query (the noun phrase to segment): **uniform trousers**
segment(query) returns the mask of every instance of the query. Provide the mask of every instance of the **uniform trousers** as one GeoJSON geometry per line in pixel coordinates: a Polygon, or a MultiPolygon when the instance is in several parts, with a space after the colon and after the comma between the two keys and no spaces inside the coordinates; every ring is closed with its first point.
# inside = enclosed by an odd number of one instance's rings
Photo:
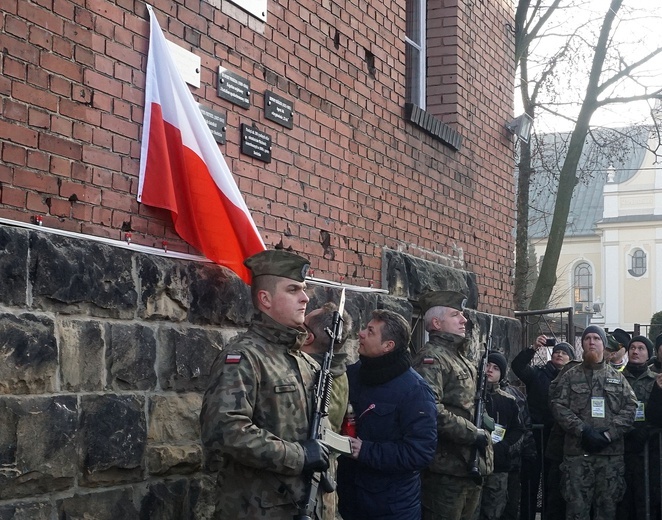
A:
{"type": "Polygon", "coordinates": [[[480,503],[481,484],[469,477],[454,476],[425,471],[422,480],[422,520],[473,520],[480,503]]]}
{"type": "Polygon", "coordinates": [[[566,520],[590,520],[591,507],[593,510],[593,520],[614,520],[617,506],[623,496],[625,486],[624,473],[624,462],[623,455],[580,455],[576,456],[566,456],[561,464],[561,471],[563,475],[563,482],[561,492],[566,502],[566,520]]]}

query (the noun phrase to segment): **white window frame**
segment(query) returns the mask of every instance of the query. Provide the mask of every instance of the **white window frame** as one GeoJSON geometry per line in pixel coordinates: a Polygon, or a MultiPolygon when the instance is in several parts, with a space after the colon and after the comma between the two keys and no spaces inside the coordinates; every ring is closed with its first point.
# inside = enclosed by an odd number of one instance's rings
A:
{"type": "Polygon", "coordinates": [[[648,264],[649,254],[644,248],[639,246],[636,246],[631,248],[627,255],[627,275],[628,277],[636,280],[646,278],[648,278],[648,274],[649,270],[648,264]],[[644,264],[645,263],[643,272],[640,274],[634,274],[634,257],[637,252],[641,252],[643,255],[644,264]]]}
{"type": "MultiPolygon", "coordinates": [[[[412,86],[411,92],[416,92],[406,101],[413,104],[424,110],[426,109],[426,83],[427,79],[426,66],[426,36],[427,0],[407,0],[407,17],[412,11],[417,18],[416,29],[421,40],[417,42],[409,38],[405,30],[405,41],[406,47],[410,46],[419,53],[417,63],[412,64],[411,71],[416,75],[412,78],[406,77],[407,84],[412,86]]],[[[408,62],[406,65],[406,73],[410,70],[408,62]]]]}
{"type": "Polygon", "coordinates": [[[591,263],[583,259],[575,263],[572,270],[573,283],[572,284],[573,307],[576,312],[588,312],[592,311],[593,300],[594,296],[594,269],[591,263]],[[577,286],[577,269],[585,265],[587,266],[588,274],[590,278],[589,285],[583,286],[584,285],[577,286]],[[589,290],[588,300],[577,300],[577,292],[589,290]],[[582,304],[582,310],[578,311],[576,305],[581,302],[582,304]],[[590,309],[585,308],[589,305],[590,309]]]}

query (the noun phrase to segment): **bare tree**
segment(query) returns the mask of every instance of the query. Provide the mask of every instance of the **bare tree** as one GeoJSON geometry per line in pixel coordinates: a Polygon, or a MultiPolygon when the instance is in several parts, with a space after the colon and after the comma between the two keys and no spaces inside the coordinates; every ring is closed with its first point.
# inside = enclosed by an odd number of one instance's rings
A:
{"type": "Polygon", "coordinates": [[[662,53],[662,47],[658,47],[631,62],[620,52],[614,36],[618,26],[618,15],[625,0],[611,0],[609,7],[597,23],[599,30],[593,37],[589,27],[596,27],[596,20],[574,16],[570,13],[579,8],[579,2],[555,0],[545,5],[539,0],[519,0],[516,15],[515,39],[516,45],[515,56],[520,78],[519,89],[525,112],[534,118],[537,110],[552,113],[570,119],[565,106],[552,86],[554,82],[558,85],[559,69],[571,70],[573,85],[582,85],[582,69],[586,70],[577,117],[572,118],[574,126],[568,137],[562,165],[558,174],[558,186],[550,231],[544,256],[533,293],[528,297],[527,285],[531,268],[528,257],[529,194],[532,172],[532,151],[536,139],[521,144],[518,166],[517,226],[516,231],[515,307],[519,309],[531,309],[539,309],[547,306],[555,284],[558,262],[565,234],[573,191],[579,179],[578,165],[590,130],[591,119],[596,111],[608,105],[643,100],[662,98],[662,87],[643,88],[637,77],[655,57],[662,53]],[[562,40],[562,44],[541,63],[537,63],[536,78],[530,78],[532,48],[540,39],[552,35],[562,40]],[[623,85],[628,82],[640,86],[638,95],[622,95],[623,85]],[[564,23],[554,23],[560,12],[564,12],[564,23]],[[590,66],[581,67],[583,57],[590,66]],[[569,69],[569,64],[574,64],[575,68],[569,69]],[[573,24],[572,19],[580,20],[573,24]]]}

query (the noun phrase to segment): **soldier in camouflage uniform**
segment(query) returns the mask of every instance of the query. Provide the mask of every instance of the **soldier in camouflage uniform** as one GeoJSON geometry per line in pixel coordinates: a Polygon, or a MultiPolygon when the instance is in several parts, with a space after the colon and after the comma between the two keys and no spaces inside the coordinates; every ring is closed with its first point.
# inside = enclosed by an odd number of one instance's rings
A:
{"type": "Polygon", "coordinates": [[[632,426],[637,406],[635,394],[623,375],[604,362],[604,351],[607,340],[604,329],[591,324],[582,334],[583,361],[558,376],[554,386],[550,390],[550,402],[553,415],[565,433],[564,446],[564,456],[561,468],[564,478],[561,492],[566,502],[566,520],[589,520],[592,507],[596,519],[611,520],[615,518],[616,506],[623,494],[624,482],[623,437],[632,426]]]}
{"type": "Polygon", "coordinates": [[[463,314],[464,295],[454,291],[430,291],[423,294],[419,300],[424,316],[425,327],[429,334],[429,341],[415,356],[413,366],[429,384],[435,394],[438,416],[438,445],[433,462],[423,474],[422,491],[423,520],[470,520],[479,506],[482,482],[474,480],[469,474],[469,470],[472,448],[478,447],[481,454],[479,468],[484,477],[492,472],[493,457],[490,433],[475,426],[473,420],[476,389],[476,367],[466,355],[465,325],[467,321],[463,314]]]}
{"type": "MultiPolygon", "coordinates": [[[[653,344],[646,336],[634,336],[628,344],[628,363],[622,372],[635,393],[637,400],[637,410],[635,416],[634,428],[625,435],[625,494],[617,509],[618,520],[639,519],[645,518],[646,510],[645,483],[645,452],[644,447],[650,436],[650,423],[648,419],[649,407],[649,398],[656,383],[656,376],[647,365],[648,360],[652,357],[654,348],[653,344]]],[[[650,442],[649,446],[650,518],[657,518],[659,513],[659,484],[660,480],[659,449],[657,442],[650,442]]]]}
{"type": "Polygon", "coordinates": [[[305,474],[328,468],[328,450],[316,440],[308,440],[310,415],[317,363],[299,349],[308,335],[303,327],[307,298],[304,281],[309,265],[307,259],[284,251],[262,251],[246,260],[245,264],[252,272],[252,298],[256,313],[247,331],[231,340],[212,366],[209,385],[205,393],[200,417],[202,441],[208,458],[218,471],[215,520],[254,519],[291,520],[298,510],[297,504],[305,494],[305,474]]]}
{"type": "MultiPolygon", "coordinates": [[[[343,347],[347,339],[352,332],[353,322],[346,310],[342,317],[343,322],[341,339],[334,343],[334,352],[331,364],[331,373],[333,377],[331,386],[328,421],[331,427],[336,433],[340,433],[341,426],[347,409],[349,396],[349,384],[346,372],[347,354],[343,347]]],[[[334,314],[338,306],[332,302],[328,302],[320,308],[312,311],[306,316],[304,325],[308,332],[308,336],[301,348],[321,365],[325,354],[328,350],[330,339],[329,335],[326,331],[332,329],[334,314]]],[[[336,493],[328,493],[323,496],[324,509],[323,520],[334,520],[336,516],[338,498],[336,493]]],[[[337,455],[332,455],[329,473],[335,480],[337,465],[337,455]]]]}
{"type": "MultiPolygon", "coordinates": [[[[333,377],[331,389],[331,395],[328,418],[332,429],[339,433],[347,408],[349,393],[349,386],[346,372],[347,354],[343,347],[352,332],[353,322],[346,310],[343,314],[342,338],[334,343],[334,353],[331,365],[331,373],[333,377]]],[[[330,338],[326,331],[332,328],[334,312],[338,309],[334,302],[328,302],[320,308],[312,311],[306,316],[304,326],[308,332],[308,336],[301,348],[306,353],[321,364],[325,354],[328,350],[330,338]]]]}

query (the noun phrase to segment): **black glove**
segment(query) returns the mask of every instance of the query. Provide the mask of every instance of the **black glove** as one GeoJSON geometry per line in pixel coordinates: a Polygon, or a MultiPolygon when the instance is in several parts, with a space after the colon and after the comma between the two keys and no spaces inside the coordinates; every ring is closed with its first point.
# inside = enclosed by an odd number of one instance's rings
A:
{"type": "Polygon", "coordinates": [[[304,472],[319,472],[328,469],[329,465],[329,448],[318,440],[310,439],[300,443],[303,449],[304,455],[304,472]]]}
{"type": "Polygon", "coordinates": [[[488,445],[489,433],[483,429],[478,429],[477,432],[477,437],[475,441],[474,440],[474,445],[479,448],[484,448],[488,445]]]}
{"type": "Polygon", "coordinates": [[[587,453],[597,453],[603,450],[610,444],[610,440],[605,436],[604,431],[599,431],[589,425],[585,425],[582,431],[581,440],[581,446],[587,453]]]}

